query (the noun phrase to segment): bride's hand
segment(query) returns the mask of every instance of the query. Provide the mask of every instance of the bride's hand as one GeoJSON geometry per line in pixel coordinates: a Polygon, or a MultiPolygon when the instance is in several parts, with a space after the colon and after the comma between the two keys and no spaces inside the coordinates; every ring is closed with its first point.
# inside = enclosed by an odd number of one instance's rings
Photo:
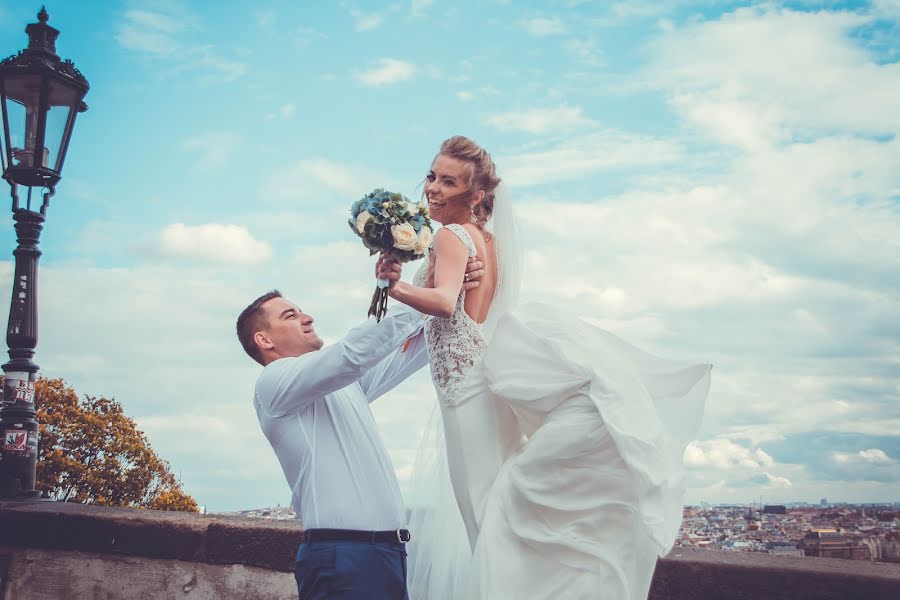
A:
{"type": "Polygon", "coordinates": [[[381,279],[389,280],[389,288],[393,288],[396,283],[400,280],[402,273],[402,264],[394,257],[388,254],[382,253],[376,263],[376,278],[381,279]]]}

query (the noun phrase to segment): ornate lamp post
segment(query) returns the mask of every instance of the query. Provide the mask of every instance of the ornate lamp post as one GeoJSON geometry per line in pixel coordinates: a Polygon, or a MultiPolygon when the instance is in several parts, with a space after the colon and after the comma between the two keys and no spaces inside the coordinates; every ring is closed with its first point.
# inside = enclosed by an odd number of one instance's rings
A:
{"type": "Polygon", "coordinates": [[[37,306],[37,269],[40,252],[38,245],[49,201],[59,181],[76,116],[88,109],[83,99],[89,88],[88,82],[69,60],[63,61],[56,53],[55,42],[60,31],[48,25],[49,14],[42,7],[36,23],[27,25],[28,48],[0,62],[0,102],[3,122],[2,159],[3,178],[11,185],[12,209],[18,245],[15,251],[15,270],[7,334],[10,361],[1,366],[5,375],[0,424],[0,498],[35,498],[41,494],[35,490],[38,438],[38,425],[35,419],[34,386],[39,367],[32,359],[37,342],[38,325],[37,306]]]}

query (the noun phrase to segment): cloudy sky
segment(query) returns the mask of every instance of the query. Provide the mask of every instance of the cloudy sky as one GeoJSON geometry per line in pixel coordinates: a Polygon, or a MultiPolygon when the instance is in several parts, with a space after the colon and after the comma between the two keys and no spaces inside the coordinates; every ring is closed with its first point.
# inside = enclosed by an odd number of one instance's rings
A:
{"type": "MultiPolygon", "coordinates": [[[[36,359],[47,376],[62,377],[80,393],[113,396],[121,402],[200,503],[215,511],[289,504],[290,491],[255,419],[250,397],[258,368],[241,350],[233,332],[236,315],[255,296],[276,286],[316,317],[321,334],[330,342],[363,319],[372,287],[372,261],[345,224],[349,203],[376,186],[415,195],[441,141],[452,134],[468,134],[492,152],[528,234],[527,298],[556,303],[656,353],[714,362],[714,382],[701,435],[685,454],[690,480],[688,501],[900,501],[900,32],[899,0],[860,2],[567,1],[253,2],[100,1],[47,3],[61,55],[73,59],[92,84],[42,238],[41,337],[36,359]]],[[[432,396],[425,372],[375,404],[375,415],[401,481],[405,480],[432,396]]],[[[40,3],[0,3],[0,45],[5,56],[21,48],[40,3]]],[[[8,214],[0,225],[0,297],[9,298],[14,240],[8,214]]]]}

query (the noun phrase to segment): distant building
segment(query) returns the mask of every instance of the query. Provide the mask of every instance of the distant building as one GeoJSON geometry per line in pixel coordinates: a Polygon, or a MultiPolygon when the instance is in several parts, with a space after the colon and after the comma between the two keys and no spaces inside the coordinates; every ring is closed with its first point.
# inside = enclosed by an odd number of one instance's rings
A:
{"type": "Polygon", "coordinates": [[[877,559],[886,562],[900,563],[900,534],[888,534],[884,537],[877,540],[878,549],[877,554],[877,559]]]}
{"type": "Polygon", "coordinates": [[[780,556],[793,556],[804,557],[806,555],[803,549],[792,543],[785,543],[771,542],[766,544],[769,554],[780,556]]]}
{"type": "Polygon", "coordinates": [[[760,528],[760,522],[754,514],[752,508],[753,507],[748,507],[745,517],[747,524],[747,531],[758,531],[760,528]]]}
{"type": "Polygon", "coordinates": [[[799,546],[807,556],[861,560],[870,560],[871,556],[869,548],[846,538],[844,534],[833,529],[816,529],[806,534],[807,535],[800,541],[799,546]]]}
{"type": "Polygon", "coordinates": [[[786,514],[786,507],[783,505],[765,505],[763,509],[763,514],[786,514]]]}

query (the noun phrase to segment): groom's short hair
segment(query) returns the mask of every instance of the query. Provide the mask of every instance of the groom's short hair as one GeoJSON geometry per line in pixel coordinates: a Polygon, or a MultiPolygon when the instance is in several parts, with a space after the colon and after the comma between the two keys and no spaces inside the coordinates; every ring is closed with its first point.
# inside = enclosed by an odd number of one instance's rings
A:
{"type": "Polygon", "coordinates": [[[258,363],[263,364],[261,352],[254,339],[255,334],[267,325],[266,318],[262,305],[269,300],[282,297],[281,291],[273,290],[256,299],[242,311],[237,320],[236,328],[238,337],[246,353],[258,363]]]}

